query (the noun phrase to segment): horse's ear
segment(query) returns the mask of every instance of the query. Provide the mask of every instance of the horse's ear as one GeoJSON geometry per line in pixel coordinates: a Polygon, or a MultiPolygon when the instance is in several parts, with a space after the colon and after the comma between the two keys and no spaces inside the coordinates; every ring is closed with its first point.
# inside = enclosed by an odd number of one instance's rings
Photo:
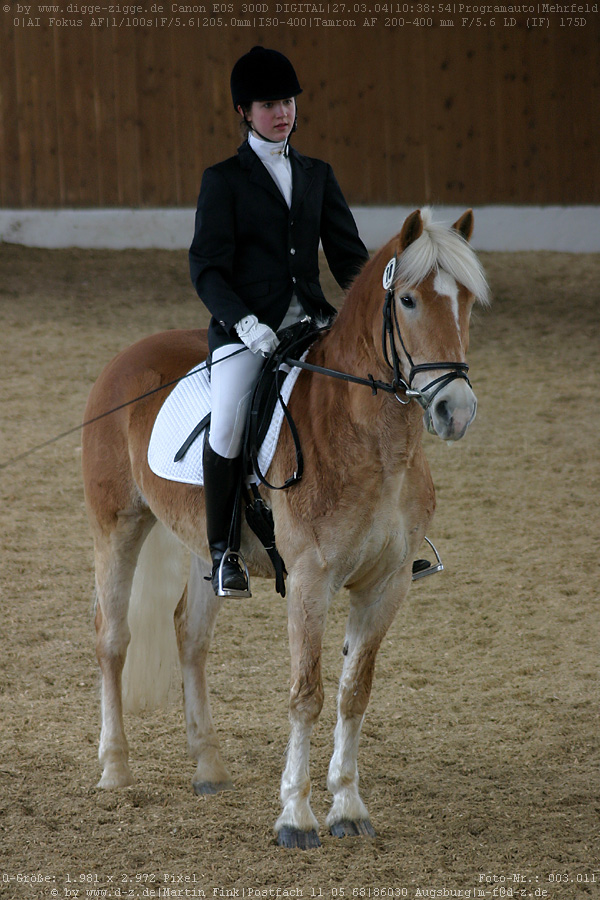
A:
{"type": "Polygon", "coordinates": [[[473,210],[469,209],[454,223],[453,228],[459,232],[466,241],[470,241],[473,232],[474,224],[474,219],[473,210]]]}
{"type": "Polygon", "coordinates": [[[402,228],[399,239],[400,245],[400,252],[404,251],[407,247],[419,238],[423,231],[423,222],[420,210],[416,210],[407,217],[402,228]]]}

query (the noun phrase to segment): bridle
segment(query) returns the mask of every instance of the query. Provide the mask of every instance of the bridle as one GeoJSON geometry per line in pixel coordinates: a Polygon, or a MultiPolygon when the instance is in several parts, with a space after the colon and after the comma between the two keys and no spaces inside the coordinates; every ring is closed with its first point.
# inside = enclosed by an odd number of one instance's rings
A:
{"type": "MultiPolygon", "coordinates": [[[[382,336],[382,351],[385,362],[392,369],[393,377],[391,382],[376,380],[370,374],[365,378],[312,364],[286,356],[285,363],[302,369],[370,387],[374,395],[379,390],[393,394],[398,402],[403,405],[408,405],[412,400],[416,400],[426,413],[439,392],[454,380],[463,379],[470,385],[468,374],[469,367],[467,363],[453,362],[435,362],[415,364],[404,342],[399,324],[395,299],[394,280],[397,262],[397,254],[388,262],[383,275],[383,286],[386,292],[383,307],[382,336]],[[413,388],[413,380],[419,372],[446,370],[444,374],[432,380],[421,390],[413,388]],[[396,341],[398,341],[410,367],[407,379],[403,376],[400,355],[396,341]],[[399,391],[404,394],[405,399],[399,396],[399,391]]],[[[328,330],[328,326],[316,332],[328,330]]]]}
{"type": "Polygon", "coordinates": [[[301,480],[303,472],[303,458],[297,429],[281,393],[281,380],[290,369],[281,369],[281,364],[368,387],[375,396],[379,390],[392,394],[401,405],[406,406],[414,399],[427,413],[434,399],[444,387],[457,379],[463,379],[470,385],[467,373],[469,368],[466,363],[444,361],[415,364],[403,339],[397,313],[394,280],[397,255],[387,264],[383,278],[383,286],[386,292],[383,306],[382,345],[383,358],[392,371],[393,377],[390,382],[376,380],[370,373],[367,378],[313,364],[298,358],[300,346],[304,351],[319,336],[329,330],[331,323],[314,328],[309,317],[287,329],[288,335],[284,338],[285,332],[281,332],[281,342],[269,358],[268,368],[274,374],[277,396],[290,430],[295,448],[296,471],[282,486],[275,486],[267,481],[258,466],[258,443],[254,438],[247,441],[254,473],[264,485],[273,490],[286,489],[301,480]],[[421,390],[412,387],[413,380],[419,372],[446,370],[444,374],[434,379],[421,390]],[[410,367],[408,377],[404,378],[397,340],[410,367]],[[309,344],[305,343],[307,335],[310,339],[309,344]]]}
{"type": "Polygon", "coordinates": [[[398,319],[394,288],[391,283],[387,288],[383,309],[382,340],[383,357],[393,372],[394,395],[400,404],[407,405],[414,398],[426,412],[437,394],[450,383],[458,378],[464,379],[470,386],[468,375],[469,366],[465,363],[455,362],[435,362],[415,364],[403,340],[398,319]],[[436,371],[447,369],[446,373],[433,380],[421,390],[412,388],[414,377],[421,372],[436,371]],[[407,380],[403,376],[396,338],[397,338],[410,368],[407,380]],[[397,395],[400,390],[405,394],[406,400],[397,395]]]}

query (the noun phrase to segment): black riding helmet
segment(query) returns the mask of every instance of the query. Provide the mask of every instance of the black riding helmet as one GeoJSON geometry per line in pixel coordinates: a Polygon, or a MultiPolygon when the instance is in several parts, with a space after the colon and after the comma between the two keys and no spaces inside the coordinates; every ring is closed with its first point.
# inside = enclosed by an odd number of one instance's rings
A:
{"type": "Polygon", "coordinates": [[[234,109],[248,105],[255,101],[274,101],[296,96],[302,92],[293,66],[285,56],[277,51],[259,46],[255,46],[237,61],[232,70],[230,84],[234,109]]]}

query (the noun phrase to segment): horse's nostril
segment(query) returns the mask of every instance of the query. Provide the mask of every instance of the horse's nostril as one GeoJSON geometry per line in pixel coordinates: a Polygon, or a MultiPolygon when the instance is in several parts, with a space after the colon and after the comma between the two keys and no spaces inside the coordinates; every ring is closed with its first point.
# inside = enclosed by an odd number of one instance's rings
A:
{"type": "Polygon", "coordinates": [[[435,410],[436,414],[440,420],[447,424],[451,418],[451,413],[448,404],[446,400],[440,400],[435,406],[435,410]]]}

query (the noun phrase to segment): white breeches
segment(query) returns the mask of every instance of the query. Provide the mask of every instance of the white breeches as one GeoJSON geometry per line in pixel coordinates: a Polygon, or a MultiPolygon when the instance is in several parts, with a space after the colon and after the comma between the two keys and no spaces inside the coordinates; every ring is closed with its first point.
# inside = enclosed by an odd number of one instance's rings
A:
{"type": "Polygon", "coordinates": [[[238,343],[221,346],[212,355],[211,378],[211,418],[209,434],[209,441],[213,450],[221,456],[232,459],[240,455],[241,451],[247,412],[253,390],[265,359],[261,354],[255,354],[238,343]]]}
{"type": "MultiPolygon", "coordinates": [[[[211,378],[211,420],[209,432],[209,443],[213,450],[221,456],[232,459],[241,454],[247,412],[252,393],[265,360],[261,354],[254,354],[237,342],[219,347],[212,355],[211,378]]],[[[302,319],[305,313],[295,294],[294,294],[288,310],[279,330],[283,329],[302,319]]]]}

